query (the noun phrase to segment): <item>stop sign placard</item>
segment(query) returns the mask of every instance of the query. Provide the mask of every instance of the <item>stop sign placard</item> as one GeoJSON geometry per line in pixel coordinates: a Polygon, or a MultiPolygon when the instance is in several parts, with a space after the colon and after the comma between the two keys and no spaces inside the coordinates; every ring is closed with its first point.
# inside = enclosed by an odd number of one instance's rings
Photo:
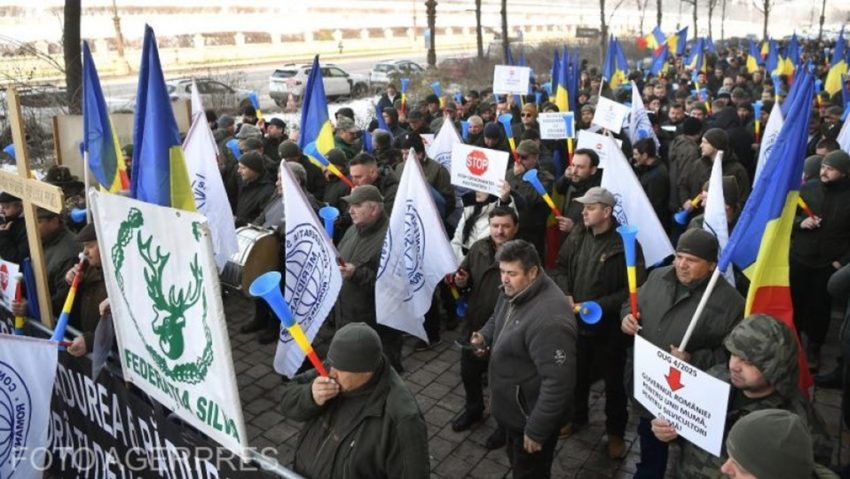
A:
{"type": "Polygon", "coordinates": [[[487,171],[489,164],[489,159],[483,151],[477,150],[472,150],[467,156],[466,161],[466,165],[469,172],[476,176],[481,176],[487,171]]]}

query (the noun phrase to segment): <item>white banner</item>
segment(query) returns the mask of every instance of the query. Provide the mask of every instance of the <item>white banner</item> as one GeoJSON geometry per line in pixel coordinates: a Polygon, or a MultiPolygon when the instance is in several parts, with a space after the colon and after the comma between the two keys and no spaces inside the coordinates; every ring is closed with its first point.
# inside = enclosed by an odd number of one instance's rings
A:
{"type": "Polygon", "coordinates": [[[760,145],[753,183],[754,187],[763,170],[764,164],[767,160],[772,149],[781,131],[784,124],[784,118],[781,110],[780,105],[775,105],[769,116],[762,135],[760,145]]]}
{"type": "MultiPolygon", "coordinates": [[[[606,147],[609,138],[604,135],[586,130],[578,130],[576,149],[589,149],[595,151],[599,157],[599,164],[598,168],[604,169],[608,163],[608,158],[609,154],[606,147]]],[[[622,140],[614,139],[619,149],[622,145],[622,140]]]]}
{"type": "Polygon", "coordinates": [[[89,193],[100,245],[105,279],[110,300],[124,378],[137,386],[189,424],[241,457],[246,458],[247,437],[237,387],[208,224],[204,215],[142,202],[121,196],[93,191],[89,193]]]}
{"type": "Polygon", "coordinates": [[[655,133],[637,86],[632,80],[632,98],[630,115],[629,120],[629,138],[632,145],[643,138],[652,137],[656,147],[656,155],[660,157],[659,147],[660,149],[660,143],[655,133]]]}
{"type": "Polygon", "coordinates": [[[448,170],[451,171],[452,157],[452,149],[455,144],[463,144],[462,140],[455,129],[452,121],[444,121],[439,131],[433,139],[431,143],[427,145],[426,150],[428,157],[438,162],[448,170]]]}
{"type": "Polygon", "coordinates": [[[630,112],[630,109],[624,105],[600,96],[596,108],[592,123],[610,131],[615,134],[619,133],[627,116],[630,112]]]}
{"type": "Polygon", "coordinates": [[[218,166],[218,148],[206,118],[197,88],[193,80],[192,87],[192,124],[183,143],[184,155],[197,211],[209,219],[216,263],[220,272],[229,258],[238,251],[238,247],[232,211],[229,203],[218,166]]]}
{"type": "Polygon", "coordinates": [[[620,224],[624,225],[628,224],[637,226],[638,230],[637,238],[643,250],[647,266],[655,265],[674,253],[674,251],[669,239],[654,211],[652,206],[634,171],[619,148],[611,138],[605,137],[605,147],[608,151],[607,167],[603,170],[601,185],[612,193],[617,201],[613,213],[620,224]]]}
{"type": "Polygon", "coordinates": [[[573,112],[562,113],[560,112],[543,112],[538,115],[538,121],[540,128],[541,139],[548,140],[555,140],[575,137],[574,116],[573,112]],[[567,123],[570,123],[570,128],[567,128],[567,123]]]}
{"type": "Polygon", "coordinates": [[[399,185],[382,250],[375,287],[376,315],[378,323],[403,331],[428,341],[424,328],[424,316],[430,307],[434,289],[446,274],[456,271],[457,262],[421,167],[412,149],[406,161],[399,185]]]}
{"type": "Polygon", "coordinates": [[[529,91],[529,83],[531,71],[529,67],[502,65],[495,65],[494,69],[493,92],[499,94],[510,94],[527,95],[529,91]]]}
{"type": "MultiPolygon", "coordinates": [[[[334,305],[342,285],[342,277],[337,264],[338,253],[332,243],[289,168],[281,168],[285,218],[285,287],[284,296],[295,321],[299,323],[307,339],[312,342],[334,305]]],[[[273,367],[278,373],[291,378],[302,364],[305,354],[295,342],[285,327],[281,326],[273,367]]]]}
{"type": "Polygon", "coordinates": [[[17,277],[20,270],[18,264],[6,261],[0,259],[0,293],[0,304],[6,309],[11,311],[11,303],[15,298],[17,284],[18,282],[17,277]]]}
{"type": "Polygon", "coordinates": [[[838,135],[837,140],[841,149],[846,152],[850,154],[850,115],[845,111],[845,118],[841,128],[838,135]]]}
{"type": "Polygon", "coordinates": [[[48,437],[51,403],[57,367],[57,343],[44,340],[18,336],[0,335],[0,478],[25,479],[42,478],[45,460],[45,451],[49,448],[48,437]]]}
{"type": "MultiPolygon", "coordinates": [[[[728,224],[723,186],[722,160],[724,153],[723,151],[718,151],[713,163],[709,181],[709,186],[706,195],[705,209],[703,219],[703,228],[711,233],[717,238],[719,246],[718,257],[721,255],[729,240],[728,224]]],[[[724,277],[733,287],[735,286],[734,271],[731,263],[724,273],[724,277]]]]}
{"type": "Polygon", "coordinates": [[[679,435],[715,456],[720,456],[726,417],[729,394],[729,384],[719,380],[662,350],[656,347],[638,335],[634,343],[634,398],[655,416],[665,419],[673,425],[679,435]]]}
{"type": "Polygon", "coordinates": [[[506,152],[457,143],[451,153],[451,181],[453,185],[476,191],[486,192],[496,196],[500,196],[501,183],[505,177],[509,156],[506,152]]]}

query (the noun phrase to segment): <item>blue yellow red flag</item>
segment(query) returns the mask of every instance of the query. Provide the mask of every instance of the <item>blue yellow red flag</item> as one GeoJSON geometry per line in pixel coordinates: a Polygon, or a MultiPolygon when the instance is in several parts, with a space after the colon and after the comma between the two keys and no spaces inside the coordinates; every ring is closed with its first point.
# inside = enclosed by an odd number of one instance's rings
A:
{"type": "MultiPolygon", "coordinates": [[[[315,55],[304,92],[301,116],[301,130],[299,138],[299,145],[303,152],[309,143],[313,143],[320,154],[325,155],[330,149],[334,148],[334,130],[329,118],[328,107],[324,87],[322,74],[318,55],[315,55]]],[[[319,159],[313,159],[314,163],[319,159]]]]}

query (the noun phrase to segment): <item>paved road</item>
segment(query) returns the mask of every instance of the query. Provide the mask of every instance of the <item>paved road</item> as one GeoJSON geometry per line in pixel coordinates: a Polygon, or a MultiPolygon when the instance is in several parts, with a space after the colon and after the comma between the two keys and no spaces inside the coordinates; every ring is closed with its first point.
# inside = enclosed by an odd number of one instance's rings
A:
{"type": "MultiPolygon", "coordinates": [[[[267,110],[274,109],[275,105],[268,95],[269,78],[276,65],[265,63],[254,66],[234,68],[234,71],[222,71],[218,74],[208,75],[204,74],[241,88],[257,91],[262,109],[267,110]]],[[[368,75],[373,65],[379,61],[391,59],[410,59],[422,65],[426,65],[426,59],[424,55],[407,55],[391,54],[352,58],[331,62],[350,73],[368,75]]],[[[112,98],[129,99],[135,96],[137,85],[136,79],[119,79],[121,80],[103,81],[103,88],[105,96],[112,98]]],[[[474,54],[473,50],[452,51],[451,56],[457,55],[474,54]]],[[[170,75],[166,72],[166,79],[182,77],[184,75],[170,75]]]]}

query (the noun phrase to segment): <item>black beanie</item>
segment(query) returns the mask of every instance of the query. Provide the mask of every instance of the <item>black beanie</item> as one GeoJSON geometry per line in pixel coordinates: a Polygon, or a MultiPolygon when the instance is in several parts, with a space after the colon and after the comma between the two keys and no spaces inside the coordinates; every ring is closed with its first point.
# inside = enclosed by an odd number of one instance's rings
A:
{"type": "Polygon", "coordinates": [[[682,131],[684,135],[694,136],[700,134],[703,126],[701,120],[693,117],[686,117],[682,125],[682,131]]]}
{"type": "Polygon", "coordinates": [[[834,150],[825,155],[822,161],[822,165],[829,166],[839,171],[845,175],[850,175],[850,155],[842,150],[834,150]]]}
{"type": "Polygon", "coordinates": [[[719,128],[711,128],[703,134],[703,138],[716,149],[719,150],[726,151],[728,148],[728,134],[723,130],[719,128]]]}
{"type": "Polygon", "coordinates": [[[679,239],[676,249],[677,253],[685,253],[693,255],[710,262],[717,262],[719,249],[718,242],[714,235],[702,229],[689,229],[679,239]]]}
{"type": "Polygon", "coordinates": [[[486,124],[483,131],[484,137],[487,138],[494,139],[498,140],[502,138],[502,133],[503,127],[495,122],[491,122],[486,124]]]}
{"type": "Polygon", "coordinates": [[[251,151],[244,154],[240,157],[239,162],[248,168],[262,175],[265,171],[264,164],[264,159],[262,155],[257,151],[251,151]]]}
{"type": "Polygon", "coordinates": [[[337,331],[332,340],[327,354],[327,358],[335,369],[347,372],[360,373],[376,371],[380,365],[383,355],[381,340],[373,328],[361,322],[354,322],[346,325],[337,331]]]}

